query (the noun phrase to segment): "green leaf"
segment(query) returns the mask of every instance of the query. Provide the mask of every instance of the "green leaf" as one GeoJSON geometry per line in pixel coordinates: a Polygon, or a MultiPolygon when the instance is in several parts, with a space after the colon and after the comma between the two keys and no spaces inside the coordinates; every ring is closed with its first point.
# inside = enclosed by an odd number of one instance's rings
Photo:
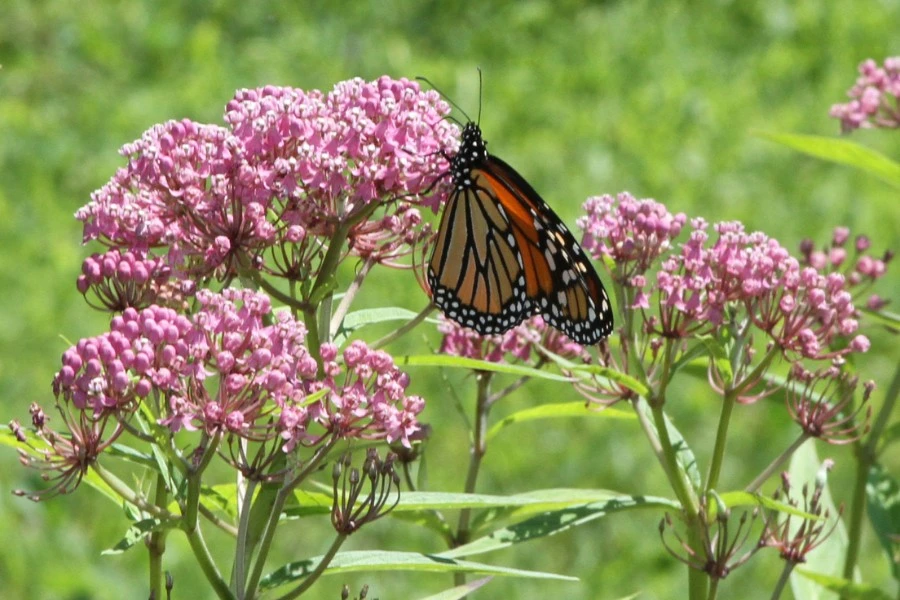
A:
{"type": "Polygon", "coordinates": [[[493,577],[484,577],[444,591],[421,599],[422,600],[458,600],[465,597],[470,593],[485,585],[493,579],[493,577]]]}
{"type": "Polygon", "coordinates": [[[117,443],[110,446],[105,452],[111,456],[122,459],[144,467],[155,468],[156,463],[153,457],[149,454],[137,450],[129,446],[117,443]]]}
{"type": "Polygon", "coordinates": [[[121,554],[140,542],[151,533],[163,528],[161,521],[157,519],[145,519],[132,524],[126,532],[124,537],[117,544],[111,548],[103,551],[102,554],[107,555],[121,554]]]}
{"type": "MultiPolygon", "coordinates": [[[[381,307],[383,308],[364,309],[351,312],[346,315],[341,323],[335,336],[334,343],[340,347],[350,335],[357,330],[369,325],[394,321],[408,322],[418,316],[419,313],[398,307],[381,307]]],[[[426,319],[427,322],[438,323],[438,319],[426,319]]]]}
{"type": "MultiPolygon", "coordinates": [[[[549,573],[508,568],[473,562],[456,560],[440,555],[428,555],[411,552],[383,551],[355,551],[336,554],[323,575],[343,574],[355,572],[399,571],[422,572],[451,573],[456,572],[503,576],[509,576],[567,581],[577,581],[577,578],[549,573]]],[[[265,576],[260,583],[260,590],[267,590],[301,580],[314,571],[323,558],[321,556],[288,564],[265,576]]]]}
{"type": "Polygon", "coordinates": [[[667,499],[645,496],[619,496],[602,501],[572,506],[557,510],[550,510],[511,526],[502,528],[462,546],[440,554],[440,556],[453,558],[478,554],[503,548],[534,539],[554,535],[613,513],[635,509],[660,508],[674,510],[680,510],[679,504],[667,499]]]}
{"type": "MultiPolygon", "coordinates": [[[[823,575],[839,577],[842,573],[848,542],[848,536],[842,521],[838,520],[837,525],[831,533],[821,544],[806,555],[806,564],[810,569],[823,575]]],[[[805,484],[811,493],[814,488],[817,474],[823,463],[816,453],[815,440],[810,439],[799,447],[793,454],[789,471],[791,479],[793,494],[800,494],[805,484]]],[[[836,595],[823,586],[812,580],[799,575],[796,571],[790,577],[791,587],[795,597],[812,600],[837,599],[836,595]]],[[[832,499],[829,486],[825,485],[820,500],[823,511],[827,510],[831,519],[836,519],[839,514],[832,499]]]]}
{"type": "MultiPolygon", "coordinates": [[[[663,413],[664,419],[670,440],[676,455],[676,461],[680,468],[686,475],[691,484],[695,490],[699,490],[702,484],[702,480],[697,461],[695,456],[686,441],[670,419],[667,414],[663,413]]],[[[652,410],[648,403],[643,401],[638,404],[638,410],[643,410],[648,421],[655,424],[653,416],[652,410]]]]}
{"type": "Polygon", "coordinates": [[[795,572],[826,589],[835,592],[840,593],[843,600],[891,600],[891,596],[876,587],[864,584],[851,582],[845,579],[822,574],[807,570],[799,567],[795,572]]]}
{"type": "Polygon", "coordinates": [[[26,437],[26,443],[19,442],[13,433],[7,429],[0,431],[0,444],[12,447],[23,451],[32,456],[40,456],[36,450],[44,450],[49,448],[48,444],[36,436],[33,432],[23,428],[22,432],[26,437]],[[35,449],[30,448],[29,444],[35,448],[35,449]]]}
{"type": "Polygon", "coordinates": [[[698,367],[696,375],[705,379],[708,351],[707,345],[702,341],[693,344],[674,362],[670,370],[673,375],[686,366],[696,364],[698,367]]]}
{"type": "Polygon", "coordinates": [[[202,485],[200,491],[200,501],[203,506],[213,512],[221,512],[233,518],[237,517],[237,512],[236,484],[218,484],[220,485],[210,486],[202,485]]]}
{"type": "Polygon", "coordinates": [[[887,555],[887,559],[892,568],[892,572],[895,579],[900,579],[900,562],[898,558],[900,554],[900,541],[896,538],[900,528],[900,484],[880,465],[874,464],[869,472],[866,486],[867,506],[867,513],[878,538],[887,555]]]}
{"type": "Polygon", "coordinates": [[[516,412],[504,418],[491,427],[487,433],[487,440],[491,440],[501,429],[513,424],[537,420],[563,418],[608,418],[632,420],[637,419],[632,412],[613,408],[598,409],[591,410],[581,400],[576,402],[544,404],[516,412]]]}
{"type": "Polygon", "coordinates": [[[331,494],[296,489],[293,493],[292,503],[284,509],[283,513],[286,518],[299,518],[314,515],[330,514],[333,503],[333,498],[331,494]]]}
{"type": "Polygon", "coordinates": [[[399,511],[394,510],[389,514],[393,518],[408,523],[419,526],[436,533],[446,542],[451,542],[454,537],[454,533],[448,522],[444,519],[440,513],[435,510],[399,511]]]}
{"type": "Polygon", "coordinates": [[[86,484],[97,491],[102,495],[113,502],[118,507],[122,507],[123,502],[123,498],[110,487],[93,469],[89,469],[84,475],[82,479],[82,483],[86,484]]]}
{"type": "Polygon", "coordinates": [[[570,368],[575,374],[584,374],[596,376],[610,380],[632,391],[641,396],[645,396],[649,393],[649,389],[641,382],[627,374],[611,368],[598,365],[575,365],[570,368]]]}
{"type": "Polygon", "coordinates": [[[397,366],[436,366],[454,368],[461,368],[471,370],[496,372],[556,381],[571,381],[570,377],[542,370],[520,365],[514,365],[503,363],[498,363],[462,357],[446,355],[410,355],[396,358],[397,366]]]}
{"type": "Polygon", "coordinates": [[[845,139],[839,139],[819,136],[795,134],[780,134],[769,132],[756,132],[759,136],[781,144],[809,155],[839,164],[850,166],[871,174],[894,187],[900,188],[900,164],[880,153],[845,139]]]}
{"type": "Polygon", "coordinates": [[[861,311],[867,319],[871,319],[875,322],[896,333],[900,330],[900,314],[895,313],[882,309],[877,311],[865,308],[862,308],[861,311]]]}
{"type": "MultiPolygon", "coordinates": [[[[746,506],[761,506],[765,508],[801,518],[815,520],[821,520],[821,518],[811,513],[805,512],[800,510],[795,507],[773,499],[764,495],[742,491],[734,491],[721,494],[720,497],[728,508],[734,508],[746,506]]],[[[715,512],[713,509],[711,516],[715,517],[715,512]]]]}

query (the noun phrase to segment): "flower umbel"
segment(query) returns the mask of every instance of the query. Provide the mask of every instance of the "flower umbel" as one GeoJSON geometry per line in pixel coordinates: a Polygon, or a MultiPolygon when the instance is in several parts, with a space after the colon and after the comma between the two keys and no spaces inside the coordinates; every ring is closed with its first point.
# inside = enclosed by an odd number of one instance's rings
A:
{"type": "Polygon", "coordinates": [[[60,494],[67,494],[77,488],[86,472],[102,453],[116,441],[123,431],[123,426],[108,413],[95,416],[86,411],[77,408],[64,399],[56,402],[65,428],[65,433],[55,431],[48,426],[49,418],[38,404],[32,404],[30,411],[35,435],[43,444],[36,446],[29,442],[17,422],[10,423],[10,427],[30,450],[19,449],[20,462],[25,466],[36,469],[50,486],[37,493],[28,493],[16,489],[15,494],[37,501],[60,494]]]}
{"type": "Polygon", "coordinates": [[[847,133],[859,128],[900,128],[900,107],[897,102],[900,97],[900,57],[886,58],[881,68],[873,59],[867,59],[859,65],[859,76],[854,86],[846,93],[851,99],[848,103],[832,105],[830,116],[840,119],[842,131],[847,133]]]}
{"type": "Polygon", "coordinates": [[[758,543],[738,556],[751,534],[753,524],[758,517],[759,511],[755,509],[751,512],[743,511],[738,521],[737,529],[733,532],[729,530],[732,513],[717,496],[717,507],[714,518],[710,520],[710,509],[706,499],[701,500],[699,518],[701,523],[709,523],[702,528],[703,536],[700,549],[693,547],[677,532],[673,520],[668,514],[660,521],[659,530],[662,542],[666,549],[673,557],[694,569],[703,571],[716,580],[724,579],[736,568],[746,563],[762,545],[758,543]],[[666,530],[669,530],[678,543],[675,548],[666,543],[666,530]]]}
{"type": "MultiPolygon", "coordinates": [[[[774,513],[767,517],[766,527],[762,540],[765,546],[778,549],[782,559],[792,564],[798,564],[806,561],[806,556],[826,539],[835,529],[840,519],[836,518],[832,521],[830,512],[823,504],[822,494],[827,482],[827,473],[833,468],[834,462],[828,458],[823,463],[817,475],[812,494],[805,484],[801,492],[801,500],[794,497],[790,478],[787,473],[782,473],[782,487],[774,493],[774,499],[788,504],[806,513],[814,515],[819,520],[805,519],[797,526],[791,522],[797,518],[787,513],[774,513]]],[[[838,518],[843,512],[843,506],[838,511],[838,518]]]]}
{"type": "Polygon", "coordinates": [[[299,277],[315,276],[315,264],[300,270],[306,259],[323,257],[321,250],[340,227],[346,227],[351,251],[367,257],[377,250],[388,259],[402,252],[401,246],[419,239],[420,220],[407,199],[429,188],[436,175],[447,169],[443,151],[456,145],[457,127],[443,118],[450,109],[434,91],[421,91],[417,83],[384,77],[371,83],[357,78],[337,85],[331,93],[270,86],[253,90],[241,90],[227,106],[225,118],[232,129],[175,120],[151,128],[138,140],[121,148],[128,162],[75,216],[84,223],[84,241],[99,239],[114,247],[136,251],[165,246],[170,266],[195,277],[231,278],[245,269],[264,269],[269,249],[281,264],[270,267],[270,273],[299,277]],[[374,214],[378,203],[395,201],[396,211],[385,218],[374,214]]]}
{"type": "Polygon", "coordinates": [[[794,363],[788,378],[786,400],[788,410],[791,416],[810,437],[819,438],[828,443],[838,445],[850,443],[858,439],[868,431],[868,425],[871,415],[871,407],[868,403],[870,395],[875,388],[874,381],[864,383],[861,401],[856,405],[854,399],[859,378],[842,372],[835,366],[813,371],[808,370],[799,363],[794,363]],[[860,423],[859,418],[865,407],[865,412],[860,423]]]}
{"type": "Polygon", "coordinates": [[[400,497],[399,490],[400,479],[394,470],[394,455],[389,453],[383,462],[374,448],[369,448],[361,471],[351,467],[351,457],[348,452],[335,464],[332,477],[334,498],[331,516],[332,524],[338,533],[348,535],[356,531],[366,524],[374,521],[388,514],[399,502],[400,497]],[[361,496],[367,485],[369,490],[366,496],[361,496]],[[388,505],[393,496],[393,504],[388,505]]]}

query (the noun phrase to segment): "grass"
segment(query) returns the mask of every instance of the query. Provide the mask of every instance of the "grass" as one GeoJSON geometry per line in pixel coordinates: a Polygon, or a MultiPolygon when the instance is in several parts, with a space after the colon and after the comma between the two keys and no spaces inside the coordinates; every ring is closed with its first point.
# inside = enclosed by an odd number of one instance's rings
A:
{"type": "MultiPolygon", "coordinates": [[[[480,116],[491,150],[518,168],[571,225],[585,196],[626,190],[711,221],[738,219],[794,248],[805,236],[824,242],[836,224],[870,236],[876,248],[898,248],[896,194],[870,177],[798,155],[753,136],[754,130],[837,135],[838,124],[826,116],[831,103],[842,101],[860,60],[898,54],[895,28],[900,8],[886,4],[763,1],[690,3],[529,1],[466,6],[398,0],[335,7],[334,3],[122,3],[10,0],[0,22],[0,224],[0,419],[26,418],[29,402],[51,403],[50,381],[69,342],[104,330],[107,320],[78,299],[73,283],[88,248],[79,248],[80,229],[71,214],[123,164],[116,150],[153,124],[173,117],[220,124],[224,106],[236,88],[274,84],[327,89],[345,77],[427,76],[474,117],[479,110],[478,67],[485,73],[480,116]]],[[[0,578],[9,597],[114,598],[144,594],[143,556],[139,549],[118,557],[98,556],[120,538],[125,520],[117,513],[97,520],[98,495],[88,490],[38,505],[0,494],[0,533],[9,541],[0,552],[0,578]]],[[[572,574],[583,580],[576,584],[494,581],[483,597],[540,598],[558,594],[573,598],[616,598],[642,589],[644,598],[676,598],[684,587],[684,570],[660,550],[655,528],[659,515],[643,514],[612,519],[486,558],[506,565],[572,574]]],[[[526,425],[496,441],[487,458],[482,489],[503,494],[550,486],[587,486],[665,494],[656,465],[636,426],[593,421],[546,427],[526,425]]],[[[432,489],[459,490],[465,469],[464,431],[436,372],[412,370],[414,387],[430,401],[426,418],[436,428],[429,471],[432,489]]],[[[793,431],[776,405],[747,406],[742,428],[734,434],[724,485],[738,485],[768,460],[758,436],[779,444],[793,431]]],[[[670,406],[703,460],[708,454],[719,406],[688,385],[670,406]]],[[[407,272],[367,281],[361,303],[370,306],[398,304],[417,310],[426,302],[407,272]]],[[[352,539],[352,548],[441,549],[415,528],[384,521],[352,539]]],[[[379,597],[418,597],[450,585],[431,576],[378,575],[352,578],[355,587],[367,580],[379,597]]],[[[723,582],[723,594],[766,598],[781,565],[765,556],[723,582]]],[[[206,596],[184,546],[172,535],[169,551],[178,595],[206,596]]],[[[884,386],[897,358],[888,334],[872,330],[873,353],[859,368],[884,386]]],[[[0,453],[0,491],[41,486],[8,452],[0,453]]],[[[887,581],[887,567],[873,536],[867,536],[863,564],[867,582],[887,581]]],[[[396,354],[425,352],[439,344],[437,332],[422,330],[392,348],[396,354]]],[[[280,549],[285,560],[319,554],[315,539],[285,536],[280,549]]],[[[884,132],[863,132],[856,140],[900,157],[900,137],[884,132]]],[[[530,385],[515,400],[517,408],[564,392],[558,386],[530,385]]],[[[849,453],[838,449],[834,491],[838,501],[851,478],[849,453]]],[[[474,395],[472,381],[453,373],[448,382],[465,402],[474,395]]],[[[310,596],[336,599],[342,581],[325,579],[310,596]]],[[[896,268],[881,291],[897,290],[896,268]]],[[[889,471],[900,468],[896,457],[887,457],[889,471]]]]}

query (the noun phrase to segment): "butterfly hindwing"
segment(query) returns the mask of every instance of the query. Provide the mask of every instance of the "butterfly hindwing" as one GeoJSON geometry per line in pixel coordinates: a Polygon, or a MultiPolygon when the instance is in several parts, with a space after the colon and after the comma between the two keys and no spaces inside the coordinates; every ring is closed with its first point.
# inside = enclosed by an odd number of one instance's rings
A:
{"type": "Polygon", "coordinates": [[[445,209],[434,252],[429,265],[428,277],[435,304],[450,318],[483,334],[500,333],[516,325],[532,314],[534,309],[526,294],[524,277],[519,251],[509,223],[502,208],[483,191],[473,187],[453,196],[445,209]]]}

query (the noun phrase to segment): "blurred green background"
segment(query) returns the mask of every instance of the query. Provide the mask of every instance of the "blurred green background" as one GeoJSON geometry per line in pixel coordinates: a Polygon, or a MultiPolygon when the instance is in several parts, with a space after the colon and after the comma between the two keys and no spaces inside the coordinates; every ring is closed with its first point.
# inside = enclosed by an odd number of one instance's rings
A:
{"type": "MultiPolygon", "coordinates": [[[[586,196],[625,190],[710,221],[738,219],[794,248],[804,236],[825,244],[835,224],[872,236],[874,250],[898,249],[900,219],[895,191],[859,173],[798,155],[752,136],[753,129],[838,135],[839,124],[826,116],[831,103],[842,102],[861,60],[900,54],[900,3],[765,0],[754,2],[540,1],[464,3],[393,0],[361,2],[218,2],[200,3],[7,0],[0,12],[0,350],[0,420],[27,419],[31,401],[51,405],[50,381],[67,342],[104,331],[108,319],[83,304],[73,284],[86,253],[73,212],[123,164],[116,150],[154,124],[175,117],[220,124],[225,104],[236,89],[270,84],[325,89],[349,77],[428,77],[474,117],[478,104],[478,66],[484,73],[482,124],[493,151],[515,166],[572,226],[586,196]]],[[[6,448],[0,455],[0,587],[8,598],[145,598],[145,555],[140,548],[121,556],[101,556],[124,532],[125,518],[86,486],[72,496],[37,504],[10,495],[10,489],[41,487],[6,448]]],[[[573,532],[478,558],[484,561],[581,577],[579,584],[494,580],[478,598],[617,598],[640,590],[643,598],[679,598],[685,588],[685,572],[659,546],[656,513],[628,513],[593,523],[573,532]]],[[[660,471],[636,424],[596,420],[525,426],[497,438],[488,455],[480,485],[484,492],[513,493],[543,487],[602,487],[637,493],[667,494],[660,471]]],[[[465,429],[446,392],[447,381],[469,407],[475,389],[470,377],[421,369],[413,371],[413,390],[429,399],[425,418],[436,428],[428,467],[432,490],[461,490],[467,457],[465,429]]],[[[779,404],[741,406],[722,487],[743,485],[796,434],[779,404]]],[[[720,407],[697,386],[686,381],[668,407],[706,465],[720,407]]],[[[447,578],[391,574],[323,579],[308,597],[337,599],[342,583],[371,583],[370,598],[415,598],[450,586],[447,578]]],[[[423,531],[387,519],[355,535],[344,549],[442,550],[423,531]]],[[[768,598],[781,566],[774,553],[763,553],[722,583],[722,597],[768,598]]],[[[408,273],[374,274],[359,302],[369,306],[397,304],[418,310],[426,301],[408,273]]],[[[279,533],[279,557],[291,561],[319,554],[327,548],[327,519],[289,524],[279,533]]],[[[166,567],[175,574],[176,597],[210,597],[179,534],[170,535],[166,567]]],[[[873,350],[860,369],[886,387],[898,354],[892,337],[872,329],[873,350]]],[[[534,384],[498,408],[498,415],[547,399],[576,399],[569,388],[534,384]]],[[[861,569],[867,581],[888,586],[889,569],[873,535],[866,531],[861,569]]],[[[833,492],[839,502],[848,500],[852,461],[848,449],[820,448],[820,455],[837,458],[833,492]]],[[[440,339],[427,325],[391,348],[396,354],[428,352],[440,339]]],[[[854,139],[898,158],[900,137],[889,132],[860,132],[854,139]]],[[[897,268],[879,290],[896,299],[897,268]]],[[[897,474],[900,460],[890,455],[888,467],[897,474]]]]}

